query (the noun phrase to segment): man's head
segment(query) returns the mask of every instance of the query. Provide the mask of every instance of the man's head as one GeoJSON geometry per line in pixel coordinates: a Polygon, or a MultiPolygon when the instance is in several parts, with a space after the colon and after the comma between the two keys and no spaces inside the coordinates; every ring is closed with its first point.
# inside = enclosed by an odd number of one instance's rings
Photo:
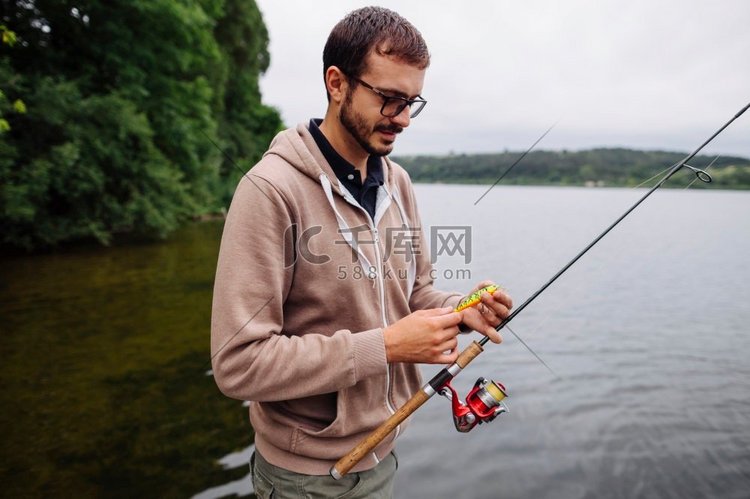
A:
{"type": "Polygon", "coordinates": [[[363,74],[366,68],[368,56],[373,53],[383,56],[388,56],[424,70],[429,66],[430,58],[426,43],[417,29],[404,18],[395,12],[381,7],[364,7],[350,13],[333,28],[326,43],[323,54],[324,76],[329,67],[336,66],[348,76],[358,78],[363,74]]]}
{"type": "Polygon", "coordinates": [[[366,7],[350,13],[334,27],[326,43],[323,54],[325,83],[329,102],[329,113],[337,117],[339,122],[360,148],[369,154],[385,155],[391,152],[397,134],[409,125],[410,117],[416,115],[423,105],[419,96],[422,90],[425,71],[430,61],[426,43],[417,29],[397,13],[380,7],[366,7]]]}

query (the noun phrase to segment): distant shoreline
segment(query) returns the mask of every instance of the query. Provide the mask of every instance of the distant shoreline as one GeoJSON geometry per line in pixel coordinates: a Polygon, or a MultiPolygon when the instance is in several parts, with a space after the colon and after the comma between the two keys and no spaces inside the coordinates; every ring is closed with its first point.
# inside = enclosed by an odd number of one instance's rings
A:
{"type": "MultiPolygon", "coordinates": [[[[578,151],[558,151],[544,150],[532,151],[520,160],[523,151],[508,151],[491,154],[470,154],[399,156],[392,158],[408,171],[414,183],[469,184],[486,185],[496,183],[501,176],[500,185],[524,185],[590,187],[631,187],[652,185],[671,167],[684,159],[687,153],[666,151],[651,151],[617,148],[600,148],[578,151]]],[[[694,182],[690,189],[713,189],[750,190],[750,159],[736,156],[725,156],[699,155],[689,162],[693,167],[707,170],[713,178],[712,183],[694,182]]],[[[664,185],[669,188],[683,188],[693,180],[685,172],[664,185]]]]}
{"type": "MultiPolygon", "coordinates": [[[[636,188],[647,189],[654,186],[655,181],[647,185],[638,186],[630,185],[619,185],[609,184],[593,185],[571,184],[539,183],[509,183],[501,182],[495,187],[537,187],[560,188],[602,189],[623,189],[636,188]]],[[[412,179],[413,184],[417,185],[445,185],[468,186],[490,186],[495,182],[461,181],[430,181],[416,180],[412,179]]],[[[696,181],[689,189],[733,191],[737,191],[741,192],[750,190],[750,185],[745,186],[727,187],[713,186],[709,183],[707,188],[701,183],[700,187],[696,181]]],[[[661,188],[668,189],[685,189],[690,182],[676,183],[670,181],[664,184],[661,188]]],[[[219,219],[221,215],[217,215],[214,219],[219,219]]]]}

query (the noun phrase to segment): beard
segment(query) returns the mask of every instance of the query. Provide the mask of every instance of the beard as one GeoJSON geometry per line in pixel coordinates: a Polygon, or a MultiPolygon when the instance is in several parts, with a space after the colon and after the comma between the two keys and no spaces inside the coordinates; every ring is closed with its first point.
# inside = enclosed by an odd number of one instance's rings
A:
{"type": "Polygon", "coordinates": [[[371,126],[363,116],[355,111],[352,104],[353,89],[349,88],[340,110],[339,115],[339,119],[342,125],[362,148],[369,154],[375,156],[387,156],[393,149],[393,142],[383,143],[376,143],[372,136],[379,130],[386,131],[398,134],[404,129],[400,126],[391,124],[371,126]]]}

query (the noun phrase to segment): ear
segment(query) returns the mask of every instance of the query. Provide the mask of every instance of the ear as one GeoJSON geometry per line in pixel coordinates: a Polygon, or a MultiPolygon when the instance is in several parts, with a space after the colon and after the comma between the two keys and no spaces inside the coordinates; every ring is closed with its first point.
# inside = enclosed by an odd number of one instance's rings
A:
{"type": "Polygon", "coordinates": [[[325,77],[325,82],[326,88],[331,98],[331,101],[340,104],[344,99],[348,86],[348,81],[342,71],[337,66],[331,66],[326,70],[325,77]]]}

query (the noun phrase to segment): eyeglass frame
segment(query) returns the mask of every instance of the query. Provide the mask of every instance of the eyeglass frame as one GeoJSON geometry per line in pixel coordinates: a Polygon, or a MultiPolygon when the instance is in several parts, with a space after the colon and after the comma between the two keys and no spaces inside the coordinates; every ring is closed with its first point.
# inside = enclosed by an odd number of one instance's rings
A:
{"type": "Polygon", "coordinates": [[[409,117],[414,118],[419,115],[428,102],[420,96],[414,99],[408,99],[403,97],[387,95],[381,91],[357,77],[346,75],[348,77],[362,85],[376,94],[383,99],[383,104],[381,107],[380,114],[385,117],[393,118],[401,114],[406,107],[408,106],[411,112],[411,106],[417,103],[423,104],[413,113],[410,113],[409,117]],[[384,110],[390,99],[403,102],[399,106],[398,112],[389,115],[384,113],[384,110]]]}

